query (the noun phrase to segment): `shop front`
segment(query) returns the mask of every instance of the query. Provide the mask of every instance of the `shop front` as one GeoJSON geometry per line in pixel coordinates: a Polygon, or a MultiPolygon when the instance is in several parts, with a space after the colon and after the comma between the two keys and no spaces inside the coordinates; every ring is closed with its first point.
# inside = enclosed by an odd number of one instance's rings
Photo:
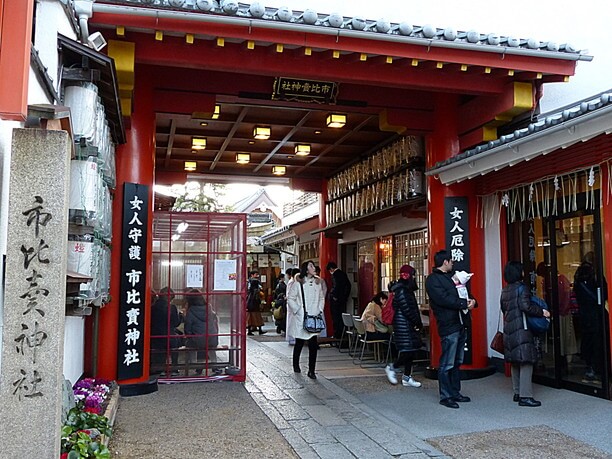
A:
{"type": "MultiPolygon", "coordinates": [[[[612,108],[609,95],[604,94],[582,101],[558,114],[550,114],[495,142],[463,153],[448,163],[435,165],[427,172],[448,187],[459,181],[473,182],[477,196],[473,198],[478,215],[477,227],[482,228],[485,249],[487,332],[489,342],[496,330],[503,269],[506,262],[513,260],[522,261],[524,269],[524,281],[533,294],[546,301],[553,317],[548,331],[536,337],[539,360],[534,369],[534,380],[540,383],[609,399],[611,395],[610,315],[609,310],[610,284],[606,281],[610,274],[612,255],[612,234],[610,229],[612,189],[610,179],[610,161],[612,150],[609,129],[612,108]]],[[[501,355],[493,351],[488,351],[493,362],[501,362],[501,355]]]]}
{"type": "MultiPolygon", "coordinates": [[[[545,300],[552,310],[551,326],[548,332],[538,338],[540,361],[534,370],[535,380],[543,383],[608,398],[609,376],[609,367],[606,356],[609,356],[609,315],[608,310],[605,254],[602,236],[604,224],[599,183],[588,186],[588,170],[581,173],[561,178],[563,187],[569,191],[556,204],[559,208],[555,215],[535,216],[525,221],[517,221],[508,225],[508,259],[522,260],[525,266],[526,282],[537,296],[545,300]],[[572,183],[579,186],[572,190],[572,183]]],[[[533,205],[554,207],[556,202],[548,200],[534,203],[533,205]]],[[[555,194],[552,189],[542,188],[546,195],[555,194]]],[[[555,183],[546,185],[553,188],[555,183]]]]}

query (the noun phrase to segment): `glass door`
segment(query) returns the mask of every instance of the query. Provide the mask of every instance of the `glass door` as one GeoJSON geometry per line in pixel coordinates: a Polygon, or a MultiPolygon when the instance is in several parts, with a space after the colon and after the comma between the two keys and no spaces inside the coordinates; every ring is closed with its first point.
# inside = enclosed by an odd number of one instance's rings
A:
{"type": "Polygon", "coordinates": [[[541,359],[534,369],[534,379],[577,391],[608,398],[607,339],[606,283],[603,268],[603,253],[601,249],[600,215],[598,211],[581,211],[557,217],[534,222],[536,245],[535,275],[531,279],[537,293],[552,307],[552,326],[547,334],[537,339],[541,359]]]}

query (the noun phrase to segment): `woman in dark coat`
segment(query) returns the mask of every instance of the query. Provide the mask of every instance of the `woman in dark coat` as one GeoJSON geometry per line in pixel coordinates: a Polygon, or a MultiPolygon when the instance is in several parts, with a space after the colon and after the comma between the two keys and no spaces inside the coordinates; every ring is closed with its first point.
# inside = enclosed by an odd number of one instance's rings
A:
{"type": "Polygon", "coordinates": [[[198,361],[206,358],[206,349],[209,348],[209,361],[216,361],[216,353],[214,350],[218,345],[218,326],[216,314],[209,309],[203,296],[200,291],[194,289],[188,292],[190,294],[186,296],[188,308],[185,318],[185,333],[187,336],[187,346],[198,349],[197,354],[198,361]]]}
{"type": "Polygon", "coordinates": [[[411,374],[414,355],[422,346],[420,331],[423,327],[418,306],[414,292],[418,289],[414,277],[415,269],[408,265],[403,265],[400,270],[400,279],[390,284],[389,289],[394,294],[393,305],[395,312],[393,324],[394,341],[398,354],[397,360],[385,368],[388,380],[392,384],[398,383],[395,371],[404,365],[404,373],[402,379],[402,386],[420,387],[421,383],[415,380],[411,374]]]}
{"type": "Polygon", "coordinates": [[[523,314],[541,317],[549,317],[550,313],[530,301],[530,289],[522,282],[523,276],[523,270],[522,263],[517,261],[509,261],[504,269],[504,278],[508,285],[503,288],[501,295],[501,309],[504,314],[504,346],[505,360],[511,364],[513,391],[513,400],[521,406],[534,407],[540,406],[542,402],[534,400],[533,395],[532,381],[533,367],[537,359],[537,354],[533,334],[525,325],[523,314]]]}

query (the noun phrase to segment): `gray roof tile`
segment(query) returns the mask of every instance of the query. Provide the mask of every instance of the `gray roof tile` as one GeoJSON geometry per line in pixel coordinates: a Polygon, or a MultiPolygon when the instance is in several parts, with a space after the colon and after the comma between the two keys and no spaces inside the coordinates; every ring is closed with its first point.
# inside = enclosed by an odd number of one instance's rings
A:
{"type": "Polygon", "coordinates": [[[512,36],[501,36],[494,33],[481,33],[477,30],[459,31],[449,27],[441,28],[428,24],[420,26],[406,22],[392,22],[383,18],[377,20],[367,19],[360,16],[348,17],[337,13],[321,14],[311,9],[300,11],[293,11],[287,7],[273,8],[264,6],[262,2],[254,2],[250,5],[230,0],[97,0],[101,3],[110,3],[142,6],[183,11],[191,11],[195,13],[239,17],[267,21],[277,21],[296,24],[303,24],[312,26],[360,31],[364,34],[383,34],[420,39],[436,42],[447,42],[459,45],[463,44],[480,45],[488,47],[513,48],[517,50],[550,52],[577,55],[583,55],[582,51],[576,49],[568,44],[559,45],[553,42],[541,41],[532,37],[525,39],[512,36]]]}

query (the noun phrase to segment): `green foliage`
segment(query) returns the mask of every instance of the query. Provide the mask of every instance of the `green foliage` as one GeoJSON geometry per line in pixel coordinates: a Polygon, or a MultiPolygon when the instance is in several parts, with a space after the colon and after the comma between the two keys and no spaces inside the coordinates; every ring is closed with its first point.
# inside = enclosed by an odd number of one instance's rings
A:
{"type": "Polygon", "coordinates": [[[172,210],[182,212],[212,212],[229,211],[219,204],[219,197],[224,194],[225,185],[217,184],[201,184],[198,182],[189,182],[181,189],[172,210]]]}
{"type": "Polygon", "coordinates": [[[104,459],[111,459],[111,454],[107,447],[101,444],[100,440],[102,434],[109,436],[111,431],[107,418],[93,413],[81,411],[77,408],[70,409],[66,423],[62,426],[61,434],[62,438],[61,443],[62,453],[68,453],[67,459],[89,458],[104,459]]]}
{"type": "Polygon", "coordinates": [[[77,408],[74,408],[69,411],[67,420],[64,427],[70,427],[74,430],[96,429],[102,434],[109,436],[111,433],[111,429],[108,422],[108,419],[104,416],[89,412],[83,411],[77,408]]]}

